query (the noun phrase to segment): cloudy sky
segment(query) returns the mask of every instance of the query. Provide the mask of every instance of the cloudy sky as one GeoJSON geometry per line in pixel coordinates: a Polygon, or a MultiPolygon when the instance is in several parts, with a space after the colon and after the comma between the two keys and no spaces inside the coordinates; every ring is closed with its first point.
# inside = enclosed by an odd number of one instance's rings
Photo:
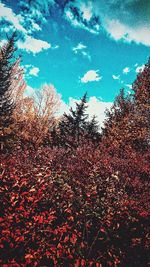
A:
{"type": "Polygon", "coordinates": [[[73,105],[74,101],[80,98],[87,90],[89,98],[89,113],[93,115],[95,113],[101,121],[104,117],[104,111],[105,107],[109,108],[120,88],[124,87],[127,93],[130,93],[131,85],[137,74],[148,60],[150,53],[150,0],[144,0],[77,0],[2,0],[0,3],[0,42],[1,46],[6,40],[6,36],[16,30],[18,34],[17,45],[18,51],[22,56],[22,65],[25,71],[25,78],[28,85],[28,89],[34,88],[38,88],[44,83],[50,83],[54,85],[58,93],[62,94],[63,105],[62,109],[65,109],[69,105],[73,105]]]}

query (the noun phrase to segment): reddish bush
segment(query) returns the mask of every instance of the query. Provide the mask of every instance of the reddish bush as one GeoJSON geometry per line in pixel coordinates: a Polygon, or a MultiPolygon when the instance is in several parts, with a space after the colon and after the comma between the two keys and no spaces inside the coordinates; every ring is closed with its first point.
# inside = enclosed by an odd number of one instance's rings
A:
{"type": "Polygon", "coordinates": [[[87,148],[83,147],[71,153],[64,150],[58,150],[42,149],[36,152],[32,151],[17,152],[15,156],[2,159],[1,172],[1,216],[0,220],[2,236],[0,241],[1,253],[1,266],[125,266],[146,266],[148,254],[147,252],[148,246],[147,240],[148,230],[148,210],[145,203],[147,203],[147,192],[139,175],[136,177],[134,172],[131,174],[129,169],[127,181],[127,167],[129,160],[125,164],[125,160],[120,161],[114,158],[113,163],[109,155],[100,153],[100,150],[94,151],[92,147],[87,148]],[[135,177],[131,184],[132,175],[135,177]],[[125,176],[125,180],[124,178],[122,170],[124,170],[125,176]]]}

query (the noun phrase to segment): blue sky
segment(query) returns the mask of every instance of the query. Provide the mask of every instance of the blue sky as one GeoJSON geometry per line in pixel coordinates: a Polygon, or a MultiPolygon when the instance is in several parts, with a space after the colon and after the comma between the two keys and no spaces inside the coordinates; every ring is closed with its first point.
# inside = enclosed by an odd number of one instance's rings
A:
{"type": "Polygon", "coordinates": [[[124,87],[128,94],[130,91],[131,85],[139,71],[148,60],[150,53],[150,0],[112,0],[108,1],[100,0],[76,0],[72,1],[66,0],[36,0],[32,1],[24,0],[2,0],[0,3],[0,40],[2,45],[5,42],[6,34],[10,35],[12,31],[16,30],[18,34],[18,39],[16,44],[18,48],[18,52],[22,55],[22,65],[25,71],[25,78],[29,88],[38,88],[45,83],[50,83],[54,85],[58,93],[62,94],[62,100],[66,105],[70,105],[87,91],[89,98],[90,112],[102,115],[104,107],[110,107],[110,104],[118,93],[120,88],[124,87]]]}

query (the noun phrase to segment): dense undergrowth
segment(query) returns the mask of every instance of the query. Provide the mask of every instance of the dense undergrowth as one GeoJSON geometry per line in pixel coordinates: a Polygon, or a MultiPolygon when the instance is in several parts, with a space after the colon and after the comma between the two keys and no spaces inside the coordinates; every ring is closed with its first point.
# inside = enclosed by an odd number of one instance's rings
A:
{"type": "Polygon", "coordinates": [[[70,151],[45,148],[41,149],[35,153],[34,151],[20,151],[10,156],[3,158],[1,168],[1,229],[2,235],[0,243],[1,251],[1,262],[2,266],[140,266],[142,267],[148,265],[148,220],[149,210],[147,205],[148,197],[148,181],[141,180],[141,174],[145,173],[145,178],[149,170],[145,168],[148,164],[146,157],[142,160],[141,155],[130,154],[130,158],[126,159],[113,159],[108,155],[103,156],[99,149],[94,150],[92,146],[79,148],[75,151],[70,151]],[[137,166],[132,171],[130,166],[137,166]],[[140,167],[139,161],[143,160],[140,167]]]}

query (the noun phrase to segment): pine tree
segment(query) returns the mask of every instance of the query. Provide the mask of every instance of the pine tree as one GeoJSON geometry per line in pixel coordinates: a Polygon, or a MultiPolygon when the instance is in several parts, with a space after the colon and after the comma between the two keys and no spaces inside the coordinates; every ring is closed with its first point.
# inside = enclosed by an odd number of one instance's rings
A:
{"type": "Polygon", "coordinates": [[[93,116],[90,122],[89,120],[86,124],[86,139],[90,140],[94,143],[98,143],[99,142],[101,138],[101,133],[100,135],[98,123],[96,119],[96,116],[93,116]]]}
{"type": "Polygon", "coordinates": [[[59,124],[59,138],[58,143],[59,141],[60,145],[68,147],[76,147],[79,145],[80,141],[84,134],[86,126],[86,121],[87,123],[88,116],[85,112],[87,107],[86,102],[87,104],[87,94],[84,94],[84,95],[81,100],[80,103],[76,103],[76,108],[74,111],[71,107],[70,112],[70,114],[64,114],[62,119],[59,124]]]}
{"type": "Polygon", "coordinates": [[[11,88],[13,72],[14,63],[13,59],[15,50],[14,46],[15,38],[15,34],[13,34],[11,38],[8,40],[7,44],[3,46],[0,50],[0,139],[1,149],[3,149],[4,143],[10,138],[12,134],[10,128],[11,124],[13,123],[12,116],[12,115],[15,105],[13,101],[11,93],[12,93],[11,88]]]}

